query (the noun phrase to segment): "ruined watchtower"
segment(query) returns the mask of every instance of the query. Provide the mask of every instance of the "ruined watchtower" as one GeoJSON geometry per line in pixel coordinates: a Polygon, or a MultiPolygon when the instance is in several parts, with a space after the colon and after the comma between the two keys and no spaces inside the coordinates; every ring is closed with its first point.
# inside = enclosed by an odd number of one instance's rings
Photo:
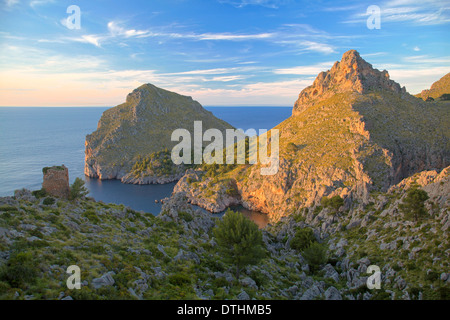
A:
{"type": "Polygon", "coordinates": [[[42,187],[49,195],[61,198],[65,198],[65,199],[69,198],[70,193],[68,168],[63,165],[59,166],[47,167],[43,168],[43,182],[42,187]]]}

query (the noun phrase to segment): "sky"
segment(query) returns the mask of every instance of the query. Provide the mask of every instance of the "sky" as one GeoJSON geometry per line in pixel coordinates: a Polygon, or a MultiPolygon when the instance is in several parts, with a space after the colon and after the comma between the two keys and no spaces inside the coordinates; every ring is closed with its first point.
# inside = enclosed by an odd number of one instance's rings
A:
{"type": "Polygon", "coordinates": [[[52,0],[0,0],[0,106],[114,106],[124,102],[127,94],[144,83],[151,83],[159,87],[185,95],[191,96],[205,106],[292,106],[303,88],[311,85],[318,73],[327,70],[349,49],[356,49],[364,59],[380,70],[388,70],[391,77],[413,94],[425,89],[450,71],[450,1],[408,0],[350,1],[244,0],[52,0]],[[79,14],[71,9],[74,5],[80,9],[79,14]],[[371,11],[374,5],[381,11],[371,11]]]}

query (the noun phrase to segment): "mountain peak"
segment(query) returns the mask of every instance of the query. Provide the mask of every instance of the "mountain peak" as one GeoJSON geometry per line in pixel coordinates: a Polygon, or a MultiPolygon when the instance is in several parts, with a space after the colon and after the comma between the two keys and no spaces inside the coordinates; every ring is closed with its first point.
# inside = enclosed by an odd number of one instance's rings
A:
{"type": "Polygon", "coordinates": [[[329,71],[319,73],[312,86],[307,87],[300,93],[299,97],[294,106],[293,114],[295,115],[318,102],[328,98],[337,93],[346,92],[355,92],[360,94],[364,94],[373,91],[388,91],[398,93],[404,93],[405,89],[401,88],[399,84],[389,78],[389,74],[386,70],[380,71],[373,68],[371,64],[365,61],[356,50],[349,50],[343,54],[341,61],[337,61],[329,71]]]}

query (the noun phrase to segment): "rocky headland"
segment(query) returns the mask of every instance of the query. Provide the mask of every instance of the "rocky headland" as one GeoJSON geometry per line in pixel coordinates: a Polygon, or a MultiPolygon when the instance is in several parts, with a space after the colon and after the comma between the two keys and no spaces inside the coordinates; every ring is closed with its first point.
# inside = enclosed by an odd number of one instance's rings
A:
{"type": "Polygon", "coordinates": [[[190,97],[180,95],[157,87],[151,84],[145,84],[135,90],[127,96],[126,102],[113,108],[106,110],[99,121],[97,130],[86,137],[85,162],[85,174],[90,177],[101,179],[121,179],[125,183],[145,184],[152,183],[165,183],[174,181],[180,178],[186,169],[183,165],[176,166],[166,161],[168,152],[179,142],[170,141],[172,132],[177,129],[186,129],[193,133],[194,121],[202,121],[203,131],[213,128],[223,131],[233,127],[227,123],[217,118],[190,97]]]}
{"type": "MultiPolygon", "coordinates": [[[[272,176],[262,176],[258,165],[237,165],[215,176],[214,194],[208,194],[208,188],[197,188],[206,182],[206,178],[196,178],[196,185],[189,184],[187,179],[181,178],[174,191],[185,191],[190,203],[195,203],[209,210],[222,211],[230,204],[239,203],[249,209],[267,213],[272,221],[277,221],[282,217],[300,212],[305,207],[319,206],[323,197],[341,196],[348,208],[356,203],[368,204],[372,192],[385,192],[404,179],[425,170],[435,170],[440,171],[450,165],[450,121],[447,104],[426,102],[411,95],[397,83],[390,79],[387,71],[379,71],[362,59],[357,51],[349,50],[329,71],[320,73],[312,85],[301,92],[293,110],[293,115],[276,127],[280,132],[280,167],[278,173],[272,176]],[[222,183],[235,185],[234,193],[226,193],[227,187],[218,186],[222,183]]],[[[201,177],[203,168],[195,175],[201,177]]]]}

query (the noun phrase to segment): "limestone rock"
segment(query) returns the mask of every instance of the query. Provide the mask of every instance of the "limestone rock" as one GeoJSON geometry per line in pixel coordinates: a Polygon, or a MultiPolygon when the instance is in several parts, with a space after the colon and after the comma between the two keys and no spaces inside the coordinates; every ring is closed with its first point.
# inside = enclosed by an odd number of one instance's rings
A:
{"type": "Polygon", "coordinates": [[[312,286],[312,287],[305,291],[303,295],[300,298],[300,300],[312,300],[317,297],[321,295],[321,291],[319,287],[315,285],[312,286]]]}
{"type": "Polygon", "coordinates": [[[98,289],[105,286],[110,286],[114,285],[115,281],[112,277],[116,274],[112,271],[111,271],[102,276],[103,277],[93,279],[92,282],[94,289],[98,289]]]}
{"type": "Polygon", "coordinates": [[[342,297],[339,291],[334,287],[330,287],[325,291],[324,296],[325,294],[325,300],[342,300],[342,297]]]}
{"type": "Polygon", "coordinates": [[[335,269],[329,264],[327,264],[323,269],[325,272],[324,278],[330,278],[334,280],[337,284],[339,281],[339,275],[335,269]]]}
{"type": "Polygon", "coordinates": [[[248,294],[244,291],[241,291],[237,296],[237,300],[250,300],[250,298],[248,294]]]}

